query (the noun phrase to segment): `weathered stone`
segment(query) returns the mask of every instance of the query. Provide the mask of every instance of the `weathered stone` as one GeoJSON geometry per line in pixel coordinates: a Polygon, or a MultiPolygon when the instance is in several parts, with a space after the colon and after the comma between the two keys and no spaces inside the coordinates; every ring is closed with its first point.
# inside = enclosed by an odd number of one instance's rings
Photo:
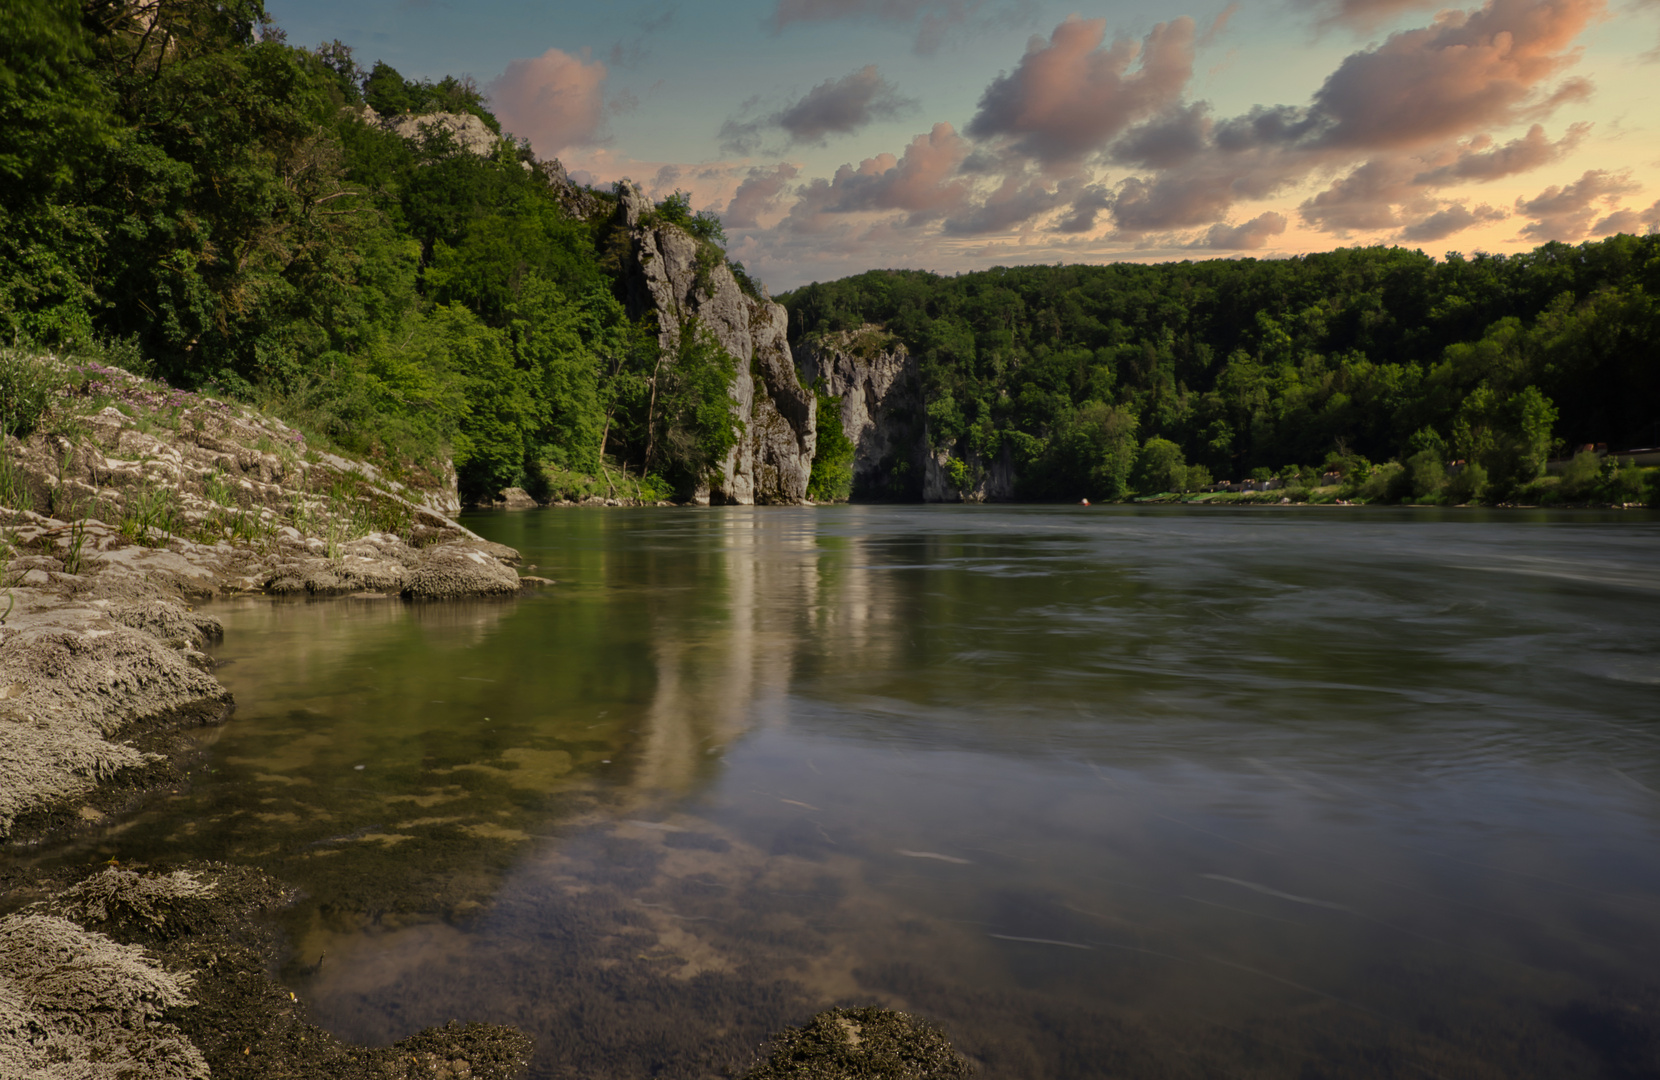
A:
{"type": "Polygon", "coordinates": [[[451,599],[473,596],[508,595],[516,593],[520,587],[518,575],[480,545],[462,542],[436,545],[423,550],[406,580],[402,594],[413,599],[451,599]]]}
{"type": "Polygon", "coordinates": [[[641,225],[653,206],[636,185],[624,185],[619,191],[618,223],[630,230],[632,256],[628,278],[630,314],[656,318],[661,348],[670,353],[678,348],[681,332],[694,322],[737,361],[737,373],[731,387],[733,417],[744,426],[737,443],[708,479],[707,489],[698,492],[698,501],[731,504],[798,503],[804,499],[816,442],[816,398],[798,379],[787,338],[787,312],[769,299],[749,296],[740,287],[723,259],[699,263],[699,241],[674,224],[641,225]]]}
{"type": "Polygon", "coordinates": [[[527,509],[536,508],[540,504],[522,488],[516,487],[509,487],[500,492],[495,504],[498,508],[509,509],[527,509]]]}
{"type": "Polygon", "coordinates": [[[989,462],[967,447],[936,447],[932,444],[918,365],[902,342],[878,326],[868,324],[856,330],[822,335],[797,346],[803,377],[813,382],[822,379],[827,393],[840,399],[843,431],[855,446],[853,498],[860,501],[920,499],[925,502],[971,502],[1006,501],[1014,498],[1017,478],[1012,455],[1006,447],[989,462]],[[962,460],[964,483],[959,484],[949,468],[953,455],[962,460]]]}

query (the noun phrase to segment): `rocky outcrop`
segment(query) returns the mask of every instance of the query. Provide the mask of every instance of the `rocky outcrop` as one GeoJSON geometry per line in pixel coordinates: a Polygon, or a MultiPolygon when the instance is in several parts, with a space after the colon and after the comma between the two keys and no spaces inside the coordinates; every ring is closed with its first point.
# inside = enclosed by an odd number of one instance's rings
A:
{"type": "Polygon", "coordinates": [[[903,344],[876,326],[868,325],[858,330],[827,335],[800,343],[795,351],[804,378],[841,402],[840,420],[845,434],[854,445],[853,498],[858,501],[913,500],[923,497],[922,478],[926,454],[926,415],[917,363],[903,344]]]}
{"type": "Polygon", "coordinates": [[[653,206],[636,185],[619,186],[618,226],[629,230],[629,299],[631,315],[655,318],[661,347],[670,355],[678,349],[681,334],[694,324],[737,360],[737,374],[731,387],[733,417],[743,426],[740,439],[695,495],[696,501],[720,504],[792,504],[804,500],[816,442],[816,397],[799,382],[787,337],[787,312],[768,298],[745,294],[723,259],[700,251],[700,242],[676,225],[653,221],[653,206]]]}
{"type": "Polygon", "coordinates": [[[1013,500],[1017,478],[1012,455],[1007,447],[988,461],[967,446],[934,447],[918,365],[901,341],[878,326],[867,324],[857,330],[820,335],[796,345],[803,378],[821,384],[826,394],[839,398],[842,428],[855,448],[852,498],[856,501],[984,502],[1013,500]]]}
{"type": "Polygon", "coordinates": [[[191,608],[195,600],[246,592],[318,595],[369,592],[415,599],[502,596],[520,591],[517,551],[481,539],[448,516],[456,504],[453,468],[395,481],[373,465],[308,447],[297,431],[249,409],[156,385],[114,368],[90,366],[58,397],[56,433],[6,439],[0,453],[0,484],[10,508],[0,508],[0,838],[39,834],[81,820],[94,821],[123,800],[120,786],[147,787],[171,770],[182,728],[221,721],[233,705],[201,649],[221,633],[217,620],[191,608]]]}
{"type": "MultiPolygon", "coordinates": [[[[473,114],[445,112],[384,116],[368,105],[350,106],[345,110],[367,124],[380,127],[408,140],[422,142],[430,135],[447,136],[459,150],[482,157],[492,157],[501,147],[505,137],[493,133],[482,119],[473,114]]],[[[557,159],[531,160],[526,155],[520,159],[525,170],[539,175],[566,212],[579,219],[592,218],[608,209],[608,202],[572,181],[566,169],[557,159]]],[[[509,144],[510,152],[519,153],[519,148],[509,144]]]]}
{"type": "MultiPolygon", "coordinates": [[[[468,113],[438,113],[391,116],[379,119],[382,126],[406,139],[423,139],[433,136],[447,135],[461,150],[480,156],[491,156],[501,141],[501,137],[490,130],[478,116],[468,113]]],[[[364,112],[371,115],[374,111],[365,106],[364,112]]]]}

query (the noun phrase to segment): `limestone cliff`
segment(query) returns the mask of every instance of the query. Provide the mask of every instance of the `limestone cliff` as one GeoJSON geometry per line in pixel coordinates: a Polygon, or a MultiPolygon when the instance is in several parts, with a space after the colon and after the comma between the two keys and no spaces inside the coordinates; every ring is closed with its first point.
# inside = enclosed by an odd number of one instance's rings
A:
{"type": "Polygon", "coordinates": [[[902,343],[877,327],[868,325],[856,331],[828,335],[799,343],[797,353],[802,375],[810,383],[821,383],[823,393],[841,399],[840,420],[845,433],[854,446],[853,497],[856,501],[922,499],[926,440],[926,415],[917,363],[902,343]]]}
{"type": "Polygon", "coordinates": [[[675,225],[652,221],[653,206],[636,185],[619,186],[618,224],[628,230],[629,254],[627,265],[630,315],[655,317],[663,350],[676,350],[683,329],[694,321],[737,361],[737,375],[731,387],[733,417],[744,429],[737,443],[695,496],[697,501],[718,504],[789,504],[804,500],[816,442],[816,397],[799,382],[788,340],[786,310],[763,295],[758,298],[744,293],[723,259],[699,261],[699,241],[675,225]]]}
{"type": "Polygon", "coordinates": [[[878,326],[868,324],[857,330],[821,335],[796,346],[803,376],[811,383],[822,382],[823,392],[841,400],[840,417],[844,432],[855,447],[853,497],[854,501],[919,500],[926,502],[968,502],[1007,501],[1014,497],[1017,476],[1007,447],[988,461],[964,445],[936,447],[929,428],[924,390],[917,362],[901,341],[878,326]]]}

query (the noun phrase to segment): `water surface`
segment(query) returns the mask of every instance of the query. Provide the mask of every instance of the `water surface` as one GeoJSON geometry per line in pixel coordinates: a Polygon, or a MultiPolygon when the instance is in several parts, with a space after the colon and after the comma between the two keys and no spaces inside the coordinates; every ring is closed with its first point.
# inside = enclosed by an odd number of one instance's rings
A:
{"type": "Polygon", "coordinates": [[[513,1022],[538,1037],[537,1076],[719,1076],[744,1067],[767,1032],[833,1003],[881,1003],[932,1017],[989,1077],[1650,1076],[1660,1041],[1660,523],[1651,516],[1348,510],[839,507],[808,509],[538,511],[474,516],[471,527],[520,550],[555,587],[515,601],[437,606],[381,600],[226,604],[222,672],[240,707],[213,739],[212,775],[188,792],[97,839],[98,851],[143,858],[199,855],[255,861],[308,893],[285,918],[295,955],[282,974],[325,1026],[348,1038],[384,1042],[453,1017],[513,1022]]]}

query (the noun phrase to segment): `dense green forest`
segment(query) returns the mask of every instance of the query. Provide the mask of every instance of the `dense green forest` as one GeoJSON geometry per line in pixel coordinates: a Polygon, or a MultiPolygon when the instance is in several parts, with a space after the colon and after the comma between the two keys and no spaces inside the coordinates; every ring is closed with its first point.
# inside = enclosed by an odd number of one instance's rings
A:
{"type": "MultiPolygon", "coordinates": [[[[660,358],[655,331],[629,318],[623,300],[627,235],[612,220],[613,195],[578,188],[502,130],[471,80],[409,81],[383,62],[364,68],[348,45],[290,46],[256,0],[39,0],[0,6],[0,338],[22,346],[111,363],[263,405],[314,435],[398,470],[421,470],[453,452],[464,497],[485,498],[513,483],[542,496],[583,487],[654,497],[682,487],[730,437],[723,402],[731,366],[691,338],[679,357],[660,358]],[[405,139],[374,118],[435,112],[476,116],[495,144],[480,156],[437,127],[405,139]]],[[[1335,467],[1379,497],[1425,494],[1506,497],[1533,483],[1548,452],[1582,443],[1660,443],[1660,237],[1619,237],[1578,247],[1551,244],[1523,256],[1432,259],[1413,251],[1359,248],[1287,260],[1001,269],[955,277],[883,270],[785,295],[793,338],[877,322],[920,357],[932,441],[965,473],[1004,451],[1015,456],[1025,498],[1113,498],[1268,472],[1303,476],[1335,467]],[[1452,458],[1478,463],[1450,488],[1443,465],[1452,458]]],[[[717,248],[724,239],[718,219],[675,195],[654,212],[717,248]]],[[[846,442],[824,437],[816,492],[845,491],[846,442]]],[[[1612,498],[1638,481],[1609,466],[1579,486],[1612,498]]]]}
{"type": "MultiPolygon", "coordinates": [[[[139,6],[115,0],[43,0],[0,8],[0,336],[15,342],[133,367],[187,389],[205,388],[261,404],[319,436],[399,470],[453,452],[464,496],[487,497],[509,483],[547,489],[550,477],[599,473],[604,459],[633,468],[632,493],[652,494],[652,480],[686,471],[674,453],[698,440],[674,437],[680,413],[698,418],[726,389],[718,380],[660,376],[656,335],[625,316],[610,197],[572,187],[557,164],[537,161],[527,145],[501,137],[488,157],[470,153],[440,127],[406,140],[365,113],[472,113],[496,136],[500,127],[471,81],[411,82],[381,62],[364,71],[347,45],[291,47],[257,0],[166,0],[139,6]]],[[[721,240],[718,220],[692,213],[683,196],[661,204],[657,213],[710,241],[721,240]]]]}
{"type": "MultiPolygon", "coordinates": [[[[793,340],[877,324],[919,357],[933,447],[983,462],[1008,448],[1015,456],[1026,497],[1107,497],[1196,487],[1214,479],[1280,476],[1307,484],[1326,469],[1346,473],[1355,485],[1372,478],[1371,497],[1431,496],[1514,496],[1541,474],[1547,454],[1587,443],[1623,448],[1660,444],[1660,236],[1621,236],[1576,247],[1552,243],[1522,255],[1433,258],[1403,249],[1350,249],[1289,259],[1004,268],[950,277],[911,271],[877,271],[784,294],[793,340]],[[1449,459],[1476,463],[1470,474],[1443,493],[1449,459]]],[[[1583,460],[1568,486],[1593,495],[1583,460]]],[[[1621,486],[1612,462],[1601,486],[1621,486]]]]}

